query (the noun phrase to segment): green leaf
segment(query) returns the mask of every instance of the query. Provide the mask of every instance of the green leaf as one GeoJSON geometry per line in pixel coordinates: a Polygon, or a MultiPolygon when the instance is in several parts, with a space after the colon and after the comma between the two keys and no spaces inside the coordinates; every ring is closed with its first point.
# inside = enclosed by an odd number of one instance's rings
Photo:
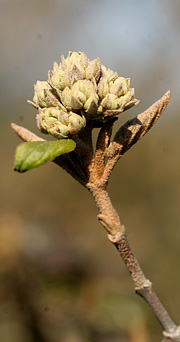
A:
{"type": "Polygon", "coordinates": [[[56,157],[63,154],[68,153],[74,150],[76,146],[76,144],[73,140],[69,139],[59,139],[61,140],[51,141],[44,141],[28,142],[24,142],[19,145],[16,150],[14,170],[20,172],[24,172],[36,167],[49,161],[51,161],[56,157]]]}

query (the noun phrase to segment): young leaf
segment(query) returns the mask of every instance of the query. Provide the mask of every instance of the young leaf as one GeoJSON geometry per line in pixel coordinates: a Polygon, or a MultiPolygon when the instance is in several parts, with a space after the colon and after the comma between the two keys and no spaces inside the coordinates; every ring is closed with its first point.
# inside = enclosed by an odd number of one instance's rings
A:
{"type": "Polygon", "coordinates": [[[29,170],[54,159],[56,157],[63,154],[68,153],[74,150],[76,146],[76,144],[73,140],[69,139],[59,139],[61,140],[51,141],[44,141],[28,142],[24,142],[19,145],[16,150],[14,170],[20,172],[24,172],[29,170]]]}

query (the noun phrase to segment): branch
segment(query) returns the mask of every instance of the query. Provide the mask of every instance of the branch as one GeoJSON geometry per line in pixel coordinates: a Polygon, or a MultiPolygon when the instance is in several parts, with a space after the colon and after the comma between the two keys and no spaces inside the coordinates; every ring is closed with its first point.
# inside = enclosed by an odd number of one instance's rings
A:
{"type": "Polygon", "coordinates": [[[128,241],[125,227],[121,223],[117,213],[113,207],[109,197],[107,193],[103,188],[96,186],[92,184],[88,184],[88,188],[95,200],[97,206],[100,212],[98,218],[100,222],[106,230],[108,234],[108,238],[114,245],[118,251],[124,262],[129,272],[134,284],[134,288],[137,294],[141,296],[149,305],[160,323],[163,329],[163,333],[165,337],[170,338],[170,340],[166,340],[166,342],[174,341],[175,342],[180,341],[180,327],[177,327],[161,303],[159,299],[152,288],[152,284],[145,276],[136,258],[132,252],[130,247],[128,241]]]}
{"type": "Polygon", "coordinates": [[[165,337],[162,342],[179,342],[180,340],[180,326],[178,326],[174,332],[175,333],[168,333],[164,332],[163,334],[165,337]]]}

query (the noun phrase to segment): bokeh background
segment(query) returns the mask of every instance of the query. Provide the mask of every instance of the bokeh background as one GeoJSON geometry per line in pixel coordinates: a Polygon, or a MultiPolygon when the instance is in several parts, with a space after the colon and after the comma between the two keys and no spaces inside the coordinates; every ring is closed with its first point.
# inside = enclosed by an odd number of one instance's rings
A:
{"type": "Polygon", "coordinates": [[[54,60],[59,62],[62,54],[67,57],[68,51],[84,51],[91,60],[99,56],[102,63],[122,76],[131,78],[131,86],[135,88],[137,98],[141,100],[138,106],[121,115],[115,126],[115,130],[128,119],[143,111],[170,88],[172,92],[171,101],[163,115],[152,130],[120,160],[113,173],[108,189],[114,205],[127,229],[130,243],[145,273],[151,280],[157,293],[177,324],[180,322],[180,240],[179,236],[180,218],[180,156],[179,152],[180,140],[179,90],[180,84],[180,2],[176,0],[127,1],[117,0],[106,1],[88,0],[0,0],[0,82],[1,86],[0,97],[1,108],[0,123],[1,136],[0,153],[1,157],[0,182],[0,341],[7,342],[147,342],[161,340],[161,328],[142,299],[135,295],[132,282],[117,252],[108,241],[105,233],[96,218],[97,210],[89,193],[67,174],[53,163],[49,163],[28,173],[20,174],[13,172],[14,150],[20,141],[10,129],[10,121],[22,125],[39,134],[35,122],[36,111],[25,101],[33,97],[33,85],[38,80],[46,80],[48,70],[52,68],[54,60]]]}

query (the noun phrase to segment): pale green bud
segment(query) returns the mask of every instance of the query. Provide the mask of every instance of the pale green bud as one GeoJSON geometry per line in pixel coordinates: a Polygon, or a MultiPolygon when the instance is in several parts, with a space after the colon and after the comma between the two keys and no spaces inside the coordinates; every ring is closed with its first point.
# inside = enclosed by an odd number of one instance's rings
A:
{"type": "Polygon", "coordinates": [[[53,69],[53,73],[52,77],[50,74],[50,81],[53,85],[55,87],[59,89],[59,90],[63,90],[65,87],[69,87],[71,84],[71,78],[69,73],[67,69],[66,70],[62,70],[62,66],[58,67],[55,65],[55,68],[53,69]]]}
{"type": "Polygon", "coordinates": [[[84,53],[80,52],[69,52],[68,57],[62,56],[60,64],[54,63],[52,73],[49,71],[49,78],[47,82],[37,82],[34,88],[34,92],[33,105],[38,109],[37,124],[41,131],[51,134],[57,138],[67,137],[70,135],[76,134],[85,128],[86,122],[86,118],[90,120],[105,120],[120,113],[138,103],[134,96],[134,89],[130,87],[130,78],[118,77],[117,73],[101,65],[99,58],[90,61],[84,53]]]}
{"type": "Polygon", "coordinates": [[[105,77],[101,77],[101,78],[98,85],[98,94],[101,100],[102,99],[109,93],[109,86],[108,79],[105,77]]]}
{"type": "Polygon", "coordinates": [[[105,77],[110,81],[111,80],[115,80],[118,76],[118,74],[117,73],[112,71],[111,69],[107,69],[104,65],[101,65],[102,72],[102,76],[105,77]]]}
{"type": "Polygon", "coordinates": [[[64,71],[67,67],[68,72],[71,73],[73,72],[73,68],[75,67],[79,70],[83,77],[85,69],[86,68],[88,64],[88,60],[84,57],[86,56],[80,52],[79,53],[75,52],[69,52],[69,54],[67,58],[65,60],[63,55],[61,59],[63,66],[64,71]]]}
{"type": "Polygon", "coordinates": [[[98,109],[99,115],[106,116],[116,115],[124,110],[129,108],[138,103],[134,96],[134,89],[130,89],[130,79],[122,77],[117,77],[117,74],[113,73],[112,71],[102,67],[103,75],[100,80],[98,86],[98,94],[101,100],[98,109]]]}
{"type": "Polygon", "coordinates": [[[118,99],[116,95],[112,94],[107,94],[105,98],[102,100],[101,105],[104,108],[102,109],[109,110],[114,110],[118,108],[118,99]]]}
{"type": "Polygon", "coordinates": [[[70,109],[71,107],[71,92],[70,88],[66,87],[62,92],[61,95],[61,99],[62,103],[66,108],[70,109]]]}
{"type": "Polygon", "coordinates": [[[130,102],[134,97],[134,90],[132,87],[125,95],[120,97],[118,100],[118,106],[122,109],[124,109],[126,105],[128,105],[130,102]]]}
{"type": "Polygon", "coordinates": [[[129,90],[130,83],[130,79],[128,77],[127,79],[122,77],[118,77],[118,79],[121,83],[122,81],[122,95],[125,95],[129,90]]]}
{"type": "Polygon", "coordinates": [[[85,128],[86,124],[86,120],[84,116],[80,116],[80,115],[73,112],[70,112],[69,115],[69,121],[68,128],[71,135],[79,133],[81,130],[85,128]]]}
{"type": "Polygon", "coordinates": [[[113,82],[112,80],[110,83],[110,93],[115,95],[119,97],[120,96],[123,94],[123,85],[120,77],[118,78],[113,82]]]}
{"type": "Polygon", "coordinates": [[[62,91],[67,87],[71,87],[71,86],[74,82],[74,81],[83,79],[85,75],[85,69],[87,68],[88,64],[88,60],[85,54],[80,52],[79,53],[73,52],[69,52],[69,54],[67,58],[65,60],[64,56],[61,56],[61,62],[59,66],[55,63],[53,68],[52,75],[50,73],[50,81],[52,85],[62,91]]]}
{"type": "Polygon", "coordinates": [[[35,104],[36,105],[42,107],[48,107],[57,106],[59,102],[53,91],[48,83],[44,81],[37,81],[37,82],[34,86],[34,94],[33,101],[35,104]]]}
{"type": "Polygon", "coordinates": [[[98,58],[94,60],[89,63],[86,70],[86,78],[87,80],[91,80],[94,76],[94,78],[97,83],[99,79],[101,74],[101,64],[99,58],[98,58]]]}
{"type": "Polygon", "coordinates": [[[79,133],[85,127],[86,123],[85,117],[78,114],[72,112],[68,112],[64,111],[60,108],[57,108],[53,107],[51,108],[46,108],[40,109],[38,114],[37,115],[37,124],[40,130],[44,133],[48,133],[52,135],[56,138],[66,138],[71,135],[79,133]]]}
{"type": "Polygon", "coordinates": [[[73,110],[84,109],[87,116],[91,116],[96,115],[98,105],[98,101],[99,99],[92,82],[88,80],[80,80],[73,84],[71,91],[71,109],[73,110]]]}

